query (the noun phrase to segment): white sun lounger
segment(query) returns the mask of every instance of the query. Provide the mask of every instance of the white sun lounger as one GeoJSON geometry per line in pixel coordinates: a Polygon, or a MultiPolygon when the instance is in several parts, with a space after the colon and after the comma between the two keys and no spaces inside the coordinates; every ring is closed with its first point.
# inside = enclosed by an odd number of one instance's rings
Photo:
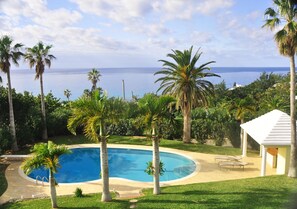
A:
{"type": "Polygon", "coordinates": [[[220,168],[225,167],[233,166],[232,167],[234,168],[236,166],[240,167],[241,169],[242,167],[244,171],[244,166],[248,165],[250,163],[239,161],[220,161],[218,164],[220,168]]]}
{"type": "Polygon", "coordinates": [[[242,158],[242,156],[233,156],[227,155],[229,156],[225,155],[221,155],[219,156],[215,156],[215,161],[219,160],[222,161],[240,161],[242,158]]]}

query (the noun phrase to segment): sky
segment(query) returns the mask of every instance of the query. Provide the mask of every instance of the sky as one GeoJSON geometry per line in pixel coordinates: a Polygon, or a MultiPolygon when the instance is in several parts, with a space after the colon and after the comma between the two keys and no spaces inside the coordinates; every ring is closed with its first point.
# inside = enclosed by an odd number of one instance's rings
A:
{"type": "MultiPolygon", "coordinates": [[[[52,45],[51,53],[58,58],[52,62],[52,68],[90,68],[137,67],[160,67],[162,63],[157,60],[164,59],[171,60],[165,56],[173,50],[185,50],[193,46],[195,51],[199,50],[203,53],[198,64],[210,61],[215,61],[214,67],[285,67],[289,66],[288,58],[280,56],[273,38],[274,32],[261,27],[264,23],[264,13],[266,8],[274,6],[271,0],[127,0],[0,0],[0,35],[10,35],[16,43],[22,43],[27,47],[31,47],[41,41],[48,45],[52,45]]],[[[19,68],[28,68],[28,64],[21,61],[19,68]]]]}

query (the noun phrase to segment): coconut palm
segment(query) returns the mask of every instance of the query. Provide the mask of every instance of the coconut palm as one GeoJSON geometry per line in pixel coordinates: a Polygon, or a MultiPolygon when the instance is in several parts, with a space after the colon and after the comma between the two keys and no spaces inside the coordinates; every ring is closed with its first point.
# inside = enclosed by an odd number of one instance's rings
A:
{"type": "Polygon", "coordinates": [[[295,85],[296,81],[295,74],[295,55],[297,48],[297,24],[296,20],[297,14],[297,6],[296,1],[288,0],[273,0],[275,8],[270,8],[266,9],[265,14],[267,18],[265,24],[262,26],[268,28],[272,30],[277,30],[281,24],[282,28],[274,34],[274,38],[277,44],[279,51],[281,55],[289,57],[290,61],[290,104],[291,126],[291,150],[290,165],[288,175],[290,177],[297,177],[297,153],[296,138],[296,134],[295,95],[295,85]]]}
{"type": "Polygon", "coordinates": [[[64,95],[65,95],[68,101],[69,101],[69,99],[71,95],[71,91],[69,89],[65,89],[64,91],[64,95]]]}
{"type": "Polygon", "coordinates": [[[169,96],[165,96],[157,97],[156,95],[152,94],[146,94],[145,96],[138,101],[138,105],[143,116],[142,115],[142,120],[149,131],[152,137],[153,149],[153,168],[154,184],[154,188],[153,193],[157,195],[160,194],[160,182],[159,178],[160,172],[160,167],[159,140],[160,140],[157,133],[156,132],[156,128],[161,124],[162,120],[164,117],[168,117],[169,111],[169,106],[174,100],[173,98],[169,96]]]}
{"type": "Polygon", "coordinates": [[[91,91],[94,91],[97,87],[97,82],[100,81],[99,77],[101,76],[100,71],[95,68],[93,68],[88,74],[88,80],[90,80],[92,84],[92,87],[91,91]]]}
{"type": "Polygon", "coordinates": [[[43,82],[43,75],[45,68],[45,66],[51,67],[51,63],[54,58],[55,60],[55,56],[51,54],[49,54],[50,50],[52,47],[52,45],[44,45],[44,43],[40,42],[31,48],[27,48],[27,51],[25,55],[25,60],[28,61],[30,68],[33,68],[35,65],[36,76],[35,74],[35,79],[39,79],[40,81],[41,97],[41,103],[42,123],[43,127],[42,128],[42,139],[47,140],[48,138],[46,120],[46,114],[44,97],[43,82]]]}
{"type": "Polygon", "coordinates": [[[83,126],[84,133],[86,137],[97,143],[101,142],[100,143],[100,158],[101,166],[102,188],[102,196],[101,201],[106,202],[111,200],[111,197],[109,189],[109,175],[108,164],[107,141],[108,137],[106,131],[105,132],[107,123],[111,123],[115,122],[121,118],[125,105],[120,99],[108,99],[105,95],[101,96],[98,90],[97,90],[92,93],[90,97],[82,97],[72,103],[72,114],[68,121],[68,129],[72,132],[70,133],[76,134],[76,130],[78,126],[83,126]]]}
{"type": "Polygon", "coordinates": [[[60,166],[59,161],[59,157],[63,154],[68,154],[72,152],[68,148],[63,145],[57,145],[52,142],[53,141],[49,141],[46,143],[41,143],[35,144],[32,150],[32,156],[24,161],[21,166],[24,171],[26,174],[30,174],[34,169],[37,169],[43,167],[49,170],[49,185],[51,200],[52,208],[56,208],[58,207],[57,203],[56,194],[56,187],[55,189],[56,183],[54,173],[57,173],[60,166]]]}
{"type": "Polygon", "coordinates": [[[4,36],[0,38],[0,70],[7,74],[8,90],[8,96],[9,110],[10,132],[12,140],[12,150],[17,152],[18,148],[15,126],[14,115],[13,107],[12,92],[10,73],[11,62],[18,66],[18,62],[23,55],[24,54],[20,51],[23,45],[21,43],[17,43],[14,45],[12,45],[13,39],[8,36],[4,36]]]}
{"type": "Polygon", "coordinates": [[[183,52],[178,50],[172,50],[173,53],[167,54],[167,58],[168,57],[174,60],[174,62],[164,60],[160,60],[163,64],[163,69],[155,73],[155,75],[163,75],[164,77],[159,78],[154,82],[161,82],[158,91],[163,90],[161,94],[167,94],[171,95],[175,98],[177,102],[177,106],[181,108],[183,116],[184,121],[183,132],[183,143],[191,143],[191,109],[198,106],[204,106],[208,104],[208,97],[214,94],[214,87],[212,83],[203,79],[207,77],[218,76],[216,74],[204,71],[211,69],[207,66],[215,61],[211,61],[203,64],[196,68],[197,61],[200,59],[202,52],[197,51],[192,58],[193,45],[189,50],[184,50],[183,52]]]}

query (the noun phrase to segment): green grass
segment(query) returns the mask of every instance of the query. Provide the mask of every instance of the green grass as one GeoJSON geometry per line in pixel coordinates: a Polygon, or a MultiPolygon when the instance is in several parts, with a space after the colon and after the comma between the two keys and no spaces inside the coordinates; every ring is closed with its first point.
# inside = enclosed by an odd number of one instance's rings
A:
{"type": "MultiPolygon", "coordinates": [[[[271,209],[288,208],[288,204],[294,199],[294,192],[296,192],[297,180],[283,176],[271,176],[267,177],[262,177],[239,180],[205,183],[201,183],[188,185],[167,187],[161,188],[162,194],[160,195],[152,195],[152,190],[144,190],[145,196],[138,198],[137,208],[148,209],[164,209],[183,208],[188,209],[195,208],[204,209],[208,208],[215,209],[223,208],[230,209],[271,209]]],[[[72,196],[58,198],[58,205],[62,208],[104,208],[108,209],[113,208],[129,208],[129,204],[128,200],[114,200],[109,203],[100,203],[100,195],[96,194],[81,198],[76,198],[72,196]]],[[[6,209],[25,209],[50,208],[50,199],[39,199],[37,200],[33,200],[7,204],[2,208],[6,209]]]]}
{"type": "MultiPolygon", "coordinates": [[[[240,155],[241,151],[239,148],[225,147],[197,144],[184,144],[182,141],[161,139],[160,146],[163,147],[171,148],[189,151],[203,153],[229,155],[240,155]]],[[[142,145],[151,146],[152,144],[151,140],[144,137],[121,136],[110,136],[108,139],[108,143],[113,144],[121,144],[138,145],[142,145]]],[[[72,135],[68,136],[51,137],[50,140],[57,144],[64,144],[69,145],[74,144],[78,144],[95,143],[85,138],[83,135],[75,136],[72,135]]],[[[16,153],[17,154],[30,154],[30,147],[27,147],[16,153]]],[[[249,151],[250,156],[256,153],[249,151]]]]}
{"type": "MultiPolygon", "coordinates": [[[[57,198],[58,205],[60,209],[82,208],[89,209],[98,208],[102,209],[105,208],[112,209],[116,209],[129,208],[129,204],[128,201],[120,200],[113,200],[110,202],[106,203],[102,203],[101,200],[101,195],[99,194],[93,194],[91,195],[87,195],[83,197],[80,198],[72,196],[62,196],[57,198]]],[[[37,199],[22,201],[21,202],[9,203],[2,206],[3,209],[51,209],[51,204],[50,199],[46,198],[48,199],[37,199]]]]}

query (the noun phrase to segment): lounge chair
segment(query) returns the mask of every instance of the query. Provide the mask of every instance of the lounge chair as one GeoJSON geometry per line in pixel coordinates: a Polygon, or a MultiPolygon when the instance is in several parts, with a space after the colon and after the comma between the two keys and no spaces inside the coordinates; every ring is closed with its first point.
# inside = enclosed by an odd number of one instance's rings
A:
{"type": "Polygon", "coordinates": [[[25,159],[31,156],[29,155],[1,155],[0,158],[4,158],[6,160],[16,161],[20,161],[25,159]]]}
{"type": "Polygon", "coordinates": [[[242,158],[242,156],[229,156],[231,155],[227,156],[225,155],[221,155],[219,156],[215,156],[215,161],[219,160],[222,161],[240,161],[242,158]]]}
{"type": "Polygon", "coordinates": [[[244,171],[244,166],[249,164],[250,163],[239,161],[220,161],[218,164],[220,168],[225,167],[232,166],[234,168],[236,166],[241,167],[239,168],[243,168],[244,171]]]}

